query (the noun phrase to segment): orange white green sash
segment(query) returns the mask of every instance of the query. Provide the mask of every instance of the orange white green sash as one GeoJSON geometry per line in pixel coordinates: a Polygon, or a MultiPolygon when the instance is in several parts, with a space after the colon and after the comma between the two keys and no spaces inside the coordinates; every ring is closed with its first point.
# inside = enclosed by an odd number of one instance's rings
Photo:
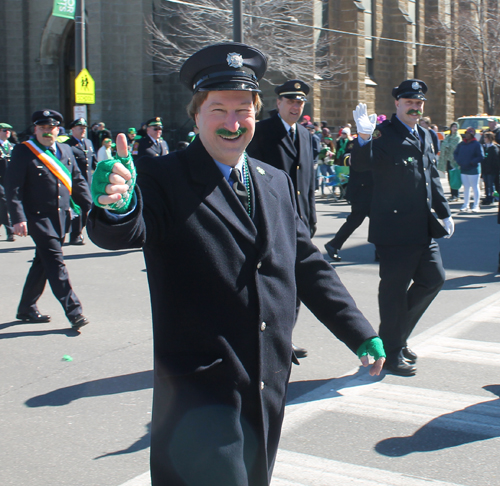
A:
{"type": "MultiPolygon", "coordinates": [[[[48,169],[53,173],[56,178],[62,182],[69,192],[71,197],[72,191],[72,176],[68,169],[61,162],[51,151],[34,140],[30,140],[23,142],[48,169]]],[[[77,214],[81,214],[81,209],[70,197],[70,204],[73,211],[77,214]]]]}

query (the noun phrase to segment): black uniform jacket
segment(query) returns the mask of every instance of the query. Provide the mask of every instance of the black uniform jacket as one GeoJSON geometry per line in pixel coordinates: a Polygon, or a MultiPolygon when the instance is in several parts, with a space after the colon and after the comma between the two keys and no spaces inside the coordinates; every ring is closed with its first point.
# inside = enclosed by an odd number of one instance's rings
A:
{"type": "Polygon", "coordinates": [[[134,159],[137,159],[143,156],[147,156],[154,157],[162,156],[168,154],[168,146],[164,139],[159,139],[156,145],[153,141],[150,136],[146,134],[137,143],[137,145],[134,144],[134,152],[137,151],[137,155],[134,155],[134,159]]]}
{"type": "MultiPolygon", "coordinates": [[[[29,234],[34,237],[40,235],[61,238],[69,231],[71,221],[70,208],[70,195],[68,190],[34,154],[25,144],[18,144],[12,152],[12,160],[7,169],[6,182],[8,205],[13,224],[27,221],[29,234]]],[[[92,203],[89,187],[82,175],[77,165],[71,148],[67,145],[56,142],[61,154],[60,160],[67,168],[72,175],[72,196],[75,203],[80,206],[83,212],[89,212],[92,203]]]]}
{"type": "Polygon", "coordinates": [[[306,225],[310,228],[316,225],[315,196],[315,181],[313,139],[311,133],[300,124],[296,124],[299,141],[299,151],[293,144],[279,115],[275,114],[271,117],[257,123],[253,139],[247,149],[248,154],[252,157],[265,162],[288,173],[293,181],[296,192],[297,208],[299,215],[306,225]]]}
{"type": "Polygon", "coordinates": [[[346,198],[349,202],[356,204],[363,204],[369,208],[372,200],[373,188],[373,177],[371,171],[360,171],[356,170],[351,166],[347,185],[346,198]]]}
{"type": "Polygon", "coordinates": [[[72,135],[65,143],[71,147],[77,163],[81,173],[84,178],[90,186],[91,184],[92,170],[95,169],[97,162],[97,157],[91,141],[86,138],[82,140],[83,144],[72,135]]]}
{"type": "Polygon", "coordinates": [[[377,334],[362,315],[333,269],[310,240],[307,229],[296,214],[292,183],[285,173],[249,157],[248,164],[254,188],[257,228],[197,136],[187,149],[158,159],[144,158],[137,163],[137,206],[123,223],[110,223],[102,209],[93,208],[89,215],[88,234],[98,246],[109,249],[144,247],[151,297],[154,335],[155,371],[151,456],[152,485],[171,486],[201,484],[208,486],[235,485],[268,486],[279,441],[292,355],[291,339],[296,310],[296,294],[334,334],[354,352],[363,341],[377,334]]]}
{"type": "Polygon", "coordinates": [[[374,244],[393,245],[428,244],[431,237],[438,238],[447,234],[430,209],[435,211],[440,220],[449,217],[451,213],[441,185],[436,165],[436,156],[430,131],[419,126],[419,131],[423,144],[414,139],[406,128],[394,114],[391,118],[378,126],[373,139],[361,148],[357,140],[352,153],[351,163],[354,170],[372,170],[374,185],[368,240],[374,244]]]}

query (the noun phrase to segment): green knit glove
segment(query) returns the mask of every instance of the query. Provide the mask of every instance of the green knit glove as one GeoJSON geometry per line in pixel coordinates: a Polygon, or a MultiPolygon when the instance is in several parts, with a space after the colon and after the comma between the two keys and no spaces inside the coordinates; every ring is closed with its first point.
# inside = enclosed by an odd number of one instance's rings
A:
{"type": "Polygon", "coordinates": [[[98,163],[92,178],[91,191],[93,201],[96,206],[121,214],[126,213],[133,198],[132,197],[134,191],[136,180],[136,170],[131,156],[129,155],[125,158],[121,158],[116,155],[113,159],[105,160],[98,163]],[[128,191],[122,195],[121,199],[113,204],[104,205],[98,202],[99,197],[103,195],[107,195],[106,191],[106,187],[109,183],[109,177],[116,162],[121,162],[130,172],[132,176],[126,183],[129,187],[128,191]]]}
{"type": "Polygon", "coordinates": [[[358,357],[366,356],[367,354],[373,356],[375,360],[378,360],[379,358],[386,357],[386,355],[383,344],[382,340],[378,336],[369,339],[362,343],[357,352],[358,357]]]}

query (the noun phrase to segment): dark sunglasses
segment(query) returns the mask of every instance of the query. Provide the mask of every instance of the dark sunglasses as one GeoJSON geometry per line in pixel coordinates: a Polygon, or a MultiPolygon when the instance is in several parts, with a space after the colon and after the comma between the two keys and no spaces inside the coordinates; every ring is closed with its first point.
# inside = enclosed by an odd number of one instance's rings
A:
{"type": "Polygon", "coordinates": [[[162,131],[163,129],[163,127],[150,127],[155,131],[162,131]]]}
{"type": "Polygon", "coordinates": [[[11,131],[10,129],[1,129],[1,131],[5,133],[11,131]]]}

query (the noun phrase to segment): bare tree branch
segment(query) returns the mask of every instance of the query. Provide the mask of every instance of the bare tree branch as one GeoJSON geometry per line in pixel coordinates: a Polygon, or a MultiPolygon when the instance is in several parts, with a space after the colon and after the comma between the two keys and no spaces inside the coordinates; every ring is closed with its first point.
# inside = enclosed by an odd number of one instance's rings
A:
{"type": "MultiPolygon", "coordinates": [[[[244,33],[245,43],[257,47],[266,54],[272,72],[277,72],[288,78],[296,77],[310,83],[317,81],[330,85],[336,84],[338,75],[347,73],[346,67],[340,58],[336,57],[332,51],[332,46],[337,39],[330,32],[320,32],[312,26],[313,12],[305,8],[303,0],[245,0],[244,6],[244,33]]],[[[232,0],[192,0],[190,2],[210,9],[198,8],[164,1],[151,19],[146,20],[146,28],[151,37],[149,52],[155,61],[158,74],[168,74],[178,72],[183,62],[192,54],[202,47],[216,43],[232,41],[232,0]]]]}
{"type": "MultiPolygon", "coordinates": [[[[480,86],[483,96],[486,111],[490,114],[494,114],[499,103],[499,95],[496,84],[500,74],[500,14],[497,3],[486,0],[471,0],[460,2],[460,7],[455,18],[448,22],[439,18],[433,18],[428,24],[426,31],[435,38],[437,44],[453,46],[456,52],[455,57],[454,70],[474,81],[480,86]]],[[[437,58],[433,58],[431,48],[428,60],[430,64],[437,68],[437,58]]]]}

